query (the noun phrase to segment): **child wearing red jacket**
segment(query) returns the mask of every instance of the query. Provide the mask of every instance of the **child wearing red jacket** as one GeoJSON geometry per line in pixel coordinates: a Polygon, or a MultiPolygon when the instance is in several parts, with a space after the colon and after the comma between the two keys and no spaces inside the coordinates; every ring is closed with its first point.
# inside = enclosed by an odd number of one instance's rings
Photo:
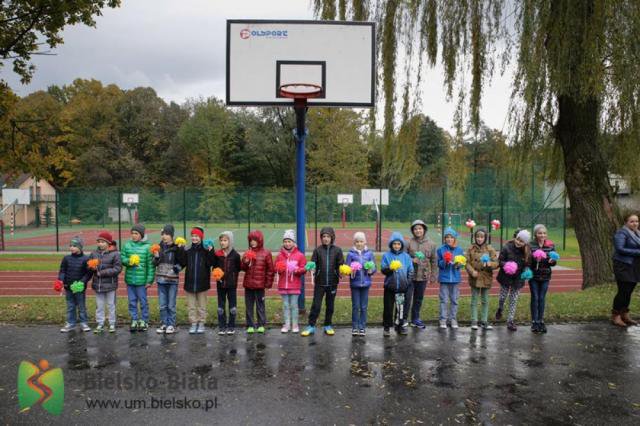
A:
{"type": "Polygon", "coordinates": [[[273,284],[274,272],[273,262],[271,253],[264,248],[264,239],[263,234],[259,231],[251,231],[248,236],[249,248],[242,257],[241,268],[245,273],[243,280],[243,286],[245,290],[246,319],[247,327],[247,333],[252,334],[256,331],[262,335],[265,331],[266,320],[265,301],[265,289],[271,288],[273,284]],[[256,308],[257,323],[254,322],[254,304],[256,308]]]}
{"type": "Polygon", "coordinates": [[[299,332],[298,315],[298,298],[301,292],[301,278],[305,272],[306,258],[304,254],[297,249],[295,233],[293,230],[285,230],[283,238],[283,245],[276,259],[276,271],[278,274],[278,293],[282,296],[283,302],[283,313],[284,323],[281,329],[281,333],[287,333],[291,330],[294,334],[299,332]]]}

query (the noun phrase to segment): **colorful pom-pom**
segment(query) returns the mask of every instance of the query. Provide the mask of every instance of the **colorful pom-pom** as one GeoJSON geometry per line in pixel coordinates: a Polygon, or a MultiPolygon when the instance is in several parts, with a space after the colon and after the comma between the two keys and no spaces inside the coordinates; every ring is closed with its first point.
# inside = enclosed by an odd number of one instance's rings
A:
{"type": "Polygon", "coordinates": [[[54,291],[58,292],[62,291],[63,287],[63,282],[60,280],[56,280],[54,281],[54,285],[53,287],[54,291]]]}
{"type": "Polygon", "coordinates": [[[134,254],[130,256],[129,261],[129,265],[132,266],[138,266],[140,263],[140,259],[139,255],[135,254],[134,254]]]}
{"type": "Polygon", "coordinates": [[[364,269],[367,270],[371,270],[375,268],[375,263],[372,261],[368,261],[364,263],[364,269]]]}
{"type": "Polygon", "coordinates": [[[418,260],[423,261],[425,258],[425,256],[423,252],[419,251],[415,253],[415,256],[418,260]]]}
{"type": "Polygon", "coordinates": [[[497,230],[500,229],[501,225],[501,222],[497,219],[495,219],[491,221],[491,226],[493,230],[497,230]]]}
{"type": "Polygon", "coordinates": [[[100,263],[100,260],[98,259],[91,259],[87,261],[87,266],[91,269],[96,270],[100,263]]]}
{"type": "Polygon", "coordinates": [[[215,255],[218,257],[225,257],[225,253],[224,250],[220,249],[215,251],[215,255]]]}
{"type": "Polygon", "coordinates": [[[552,260],[557,261],[560,259],[560,255],[555,251],[551,251],[549,254],[549,256],[552,260]]]}
{"type": "Polygon", "coordinates": [[[482,263],[486,263],[490,262],[490,258],[489,254],[486,253],[482,255],[480,260],[481,260],[482,263]]]}
{"type": "Polygon", "coordinates": [[[280,261],[276,262],[275,268],[278,273],[285,273],[287,269],[287,266],[286,261],[280,261]]]}
{"type": "Polygon", "coordinates": [[[451,252],[448,251],[443,254],[443,258],[446,264],[447,263],[451,263],[453,259],[453,256],[451,252]]]}
{"type": "Polygon", "coordinates": [[[290,260],[286,262],[286,271],[290,273],[294,273],[298,268],[298,262],[294,260],[290,260]]]}
{"type": "Polygon", "coordinates": [[[547,258],[547,254],[542,249],[538,249],[534,251],[532,255],[535,260],[539,262],[540,261],[547,258]]]}
{"type": "Polygon", "coordinates": [[[316,268],[316,263],[312,261],[310,261],[306,263],[305,268],[308,271],[317,269],[316,268]]]}
{"type": "Polygon", "coordinates": [[[344,265],[340,265],[339,270],[340,274],[343,275],[350,275],[352,271],[349,265],[343,264],[344,265]]]}
{"type": "Polygon", "coordinates": [[[523,272],[522,272],[520,276],[521,280],[528,280],[532,278],[533,278],[533,273],[530,268],[525,268],[523,272]]]}
{"type": "Polygon", "coordinates": [[[83,291],[85,287],[84,283],[81,281],[74,281],[70,286],[71,291],[74,293],[78,293],[83,291]]]}
{"type": "Polygon", "coordinates": [[[362,265],[360,262],[354,261],[349,264],[352,271],[352,272],[356,272],[362,270],[362,265]]]}
{"type": "Polygon", "coordinates": [[[476,222],[472,219],[469,219],[465,222],[465,226],[470,229],[475,227],[476,226],[476,222]]]}
{"type": "Polygon", "coordinates": [[[155,255],[157,253],[159,253],[160,249],[160,245],[158,244],[152,244],[150,248],[150,252],[155,255]]]}
{"type": "Polygon", "coordinates": [[[214,242],[210,239],[207,239],[203,241],[203,247],[208,250],[208,249],[213,247],[214,246],[214,242]]]}
{"type": "Polygon", "coordinates": [[[467,260],[465,256],[461,255],[457,255],[454,259],[454,263],[459,264],[457,265],[465,266],[467,262],[467,260]]]}
{"type": "Polygon", "coordinates": [[[513,261],[509,261],[504,264],[503,268],[504,272],[508,275],[513,275],[517,272],[518,268],[518,264],[513,261]]]}
{"type": "Polygon", "coordinates": [[[398,269],[402,268],[402,264],[401,262],[397,260],[393,260],[390,264],[389,268],[393,271],[400,270],[398,269]]]}
{"type": "Polygon", "coordinates": [[[254,251],[250,250],[246,252],[245,251],[244,257],[246,261],[252,261],[256,259],[256,254],[254,251]]]}
{"type": "Polygon", "coordinates": [[[215,281],[219,281],[223,278],[224,274],[224,272],[221,268],[217,267],[213,269],[212,274],[213,277],[215,281]]]}
{"type": "Polygon", "coordinates": [[[186,245],[186,241],[185,238],[181,237],[177,237],[175,241],[176,245],[181,246],[182,246],[186,245]]]}

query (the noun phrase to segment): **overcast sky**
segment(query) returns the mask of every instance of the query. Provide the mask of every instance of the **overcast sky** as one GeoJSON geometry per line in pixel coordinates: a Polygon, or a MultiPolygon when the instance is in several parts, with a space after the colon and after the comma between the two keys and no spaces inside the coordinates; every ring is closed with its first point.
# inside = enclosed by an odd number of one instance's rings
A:
{"type": "MultiPolygon", "coordinates": [[[[164,100],[182,103],[187,99],[214,96],[224,100],[225,76],[225,55],[226,19],[239,18],[268,19],[313,19],[309,0],[125,0],[119,9],[105,9],[102,17],[98,17],[96,29],[83,26],[67,27],[63,33],[64,43],[55,50],[56,56],[34,56],[33,61],[38,68],[30,85],[24,86],[10,70],[11,64],[5,64],[0,74],[20,96],[54,85],[68,84],[76,78],[95,78],[106,84],[113,83],[124,89],[150,85],[164,100]]],[[[427,70],[422,88],[423,113],[430,116],[442,127],[451,131],[455,104],[446,102],[441,68],[427,70]]],[[[505,117],[508,111],[509,76],[495,79],[492,86],[485,87],[482,118],[490,127],[506,130],[505,117]]]]}

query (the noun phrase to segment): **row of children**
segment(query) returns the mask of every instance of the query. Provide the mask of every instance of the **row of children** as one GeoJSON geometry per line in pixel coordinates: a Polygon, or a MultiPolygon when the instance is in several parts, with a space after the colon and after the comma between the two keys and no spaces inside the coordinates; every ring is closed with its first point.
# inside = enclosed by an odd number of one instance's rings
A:
{"type": "MultiPolygon", "coordinates": [[[[278,291],[283,301],[283,333],[299,331],[297,300],[301,292],[301,276],[310,272],[314,293],[308,324],[301,334],[307,336],[314,333],[324,297],[326,306],[323,331],[328,335],[335,334],[332,319],[340,275],[349,277],[352,299],[352,335],[366,335],[368,294],[376,268],[374,253],[367,248],[364,232],[354,234],[354,245],[344,260],[342,249],[335,245],[335,231],[329,227],[321,229],[321,245],[314,250],[310,262],[297,248],[294,230],[285,230],[282,247],[274,263],[271,253],[264,248],[264,239],[261,231],[251,231],[248,236],[249,249],[241,256],[234,248],[233,234],[229,230],[220,234],[218,240],[220,249],[215,250],[213,241],[204,239],[204,230],[198,226],[191,230],[191,245],[187,248],[184,238],[174,238],[174,226],[164,225],[160,244],[151,244],[147,239],[144,226],[137,224],[131,228],[131,238],[119,253],[110,233],[102,232],[98,235],[96,251],[87,256],[83,254],[83,241],[75,236],[70,243],[71,254],[64,257],[55,286],[57,290],[65,289],[67,304],[67,323],[60,331],[65,332],[74,329],[79,319],[83,331],[89,331],[85,303],[85,289],[90,280],[96,295],[96,334],[105,331],[105,310],[108,311],[109,331],[114,333],[116,324],[115,301],[119,274],[124,266],[131,320],[130,331],[147,331],[149,319],[147,287],[157,282],[161,323],[156,332],[171,334],[176,331],[176,301],[179,273],[185,269],[184,285],[192,334],[205,333],[207,297],[212,274],[217,288],[219,334],[234,335],[237,310],[237,284],[240,271],[244,271],[243,285],[245,292],[247,333],[264,333],[266,323],[265,290],[271,288],[276,274],[278,291]]],[[[488,244],[486,231],[480,228],[474,232],[474,242],[465,255],[457,243],[458,234],[449,227],[444,232],[444,245],[437,249],[427,235],[427,225],[418,219],[411,226],[412,237],[407,245],[401,233],[393,233],[389,242],[389,250],[382,255],[381,271],[384,275],[383,327],[385,336],[389,336],[391,327],[406,335],[408,325],[425,329],[419,313],[428,282],[440,282],[440,328],[457,328],[457,309],[462,267],[467,269],[472,290],[472,328],[478,329],[477,302],[479,296],[482,304],[481,325],[488,330],[488,290],[491,286],[494,269],[499,268],[498,280],[501,284],[500,306],[495,319],[501,319],[504,302],[509,294],[508,327],[515,331],[514,317],[519,290],[529,278],[532,291],[533,331],[546,331],[542,319],[551,266],[555,265],[553,244],[546,239],[546,228],[538,224],[535,229],[536,240],[529,246],[529,232],[518,231],[514,239],[506,244],[497,259],[495,250],[488,244]],[[532,248],[535,256],[543,252],[545,257],[536,257],[534,272],[529,269],[532,264],[532,248]]]]}

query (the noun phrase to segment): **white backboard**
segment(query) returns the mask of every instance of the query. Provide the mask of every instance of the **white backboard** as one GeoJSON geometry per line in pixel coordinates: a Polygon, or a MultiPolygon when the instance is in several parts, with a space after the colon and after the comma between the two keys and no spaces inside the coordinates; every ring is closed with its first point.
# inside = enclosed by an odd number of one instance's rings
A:
{"type": "Polygon", "coordinates": [[[228,20],[227,24],[226,105],[252,106],[293,105],[293,99],[281,97],[279,89],[282,84],[303,83],[319,85],[324,89],[320,97],[308,100],[308,106],[373,107],[375,99],[375,22],[317,21],[273,20],[228,20]]]}
{"type": "Polygon", "coordinates": [[[135,193],[123,193],[122,196],[122,202],[125,204],[138,204],[139,200],[139,194],[135,193]]]}
{"type": "Polygon", "coordinates": [[[29,189],[2,189],[2,202],[3,206],[11,205],[16,200],[18,205],[30,205],[30,193],[29,189]]]}
{"type": "Polygon", "coordinates": [[[353,194],[338,194],[337,197],[337,202],[340,204],[353,204],[353,194]]]}
{"type": "Polygon", "coordinates": [[[361,205],[374,205],[374,201],[378,205],[389,205],[389,189],[361,189],[361,205]],[[379,198],[382,197],[382,200],[379,198]]]}

